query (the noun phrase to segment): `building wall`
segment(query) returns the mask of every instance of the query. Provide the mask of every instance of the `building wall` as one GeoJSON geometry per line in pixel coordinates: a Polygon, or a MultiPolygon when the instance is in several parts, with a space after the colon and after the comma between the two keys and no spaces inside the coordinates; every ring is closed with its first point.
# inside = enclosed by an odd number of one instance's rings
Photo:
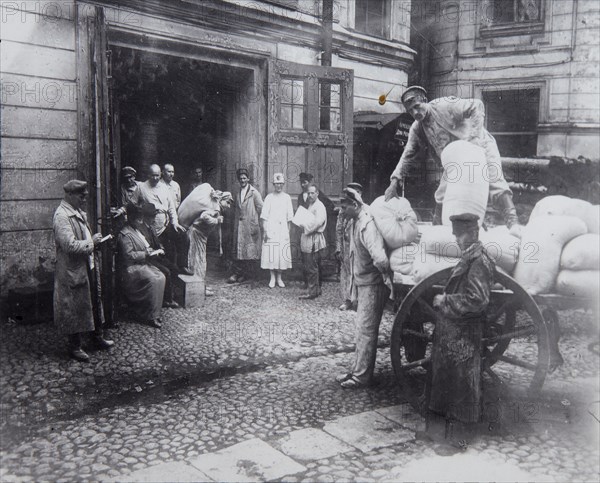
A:
{"type": "MultiPolygon", "coordinates": [[[[0,37],[2,100],[1,114],[0,247],[0,295],[5,295],[10,288],[44,284],[52,279],[55,252],[52,234],[52,215],[63,195],[62,186],[67,180],[75,178],[94,179],[94,160],[82,153],[81,145],[90,126],[90,119],[81,118],[82,106],[91,100],[91,80],[77,82],[90,59],[87,47],[77,42],[85,27],[85,16],[94,14],[93,6],[78,1],[79,18],[74,0],[2,2],[0,37]]],[[[218,46],[236,52],[312,65],[320,65],[321,29],[316,15],[320,2],[299,0],[300,10],[285,9],[270,2],[234,0],[219,3],[202,0],[190,0],[190,18],[181,21],[170,18],[173,2],[164,0],[128,1],[106,0],[106,22],[120,32],[142,32],[158,39],[172,39],[197,45],[218,46]],[[215,5],[222,9],[221,15],[210,9],[215,5]]],[[[354,110],[370,110],[380,112],[401,112],[399,98],[401,89],[393,90],[386,105],[380,106],[377,98],[396,84],[406,84],[407,72],[415,52],[407,46],[409,35],[408,14],[410,2],[391,2],[390,39],[374,39],[353,30],[353,1],[336,0],[333,46],[333,66],[355,69],[354,110]]],[[[267,182],[262,179],[258,183],[264,188],[267,182]]],[[[267,152],[261,145],[257,152],[267,152]]]]}
{"type": "Polygon", "coordinates": [[[67,180],[81,176],[86,169],[77,161],[77,106],[75,28],[72,15],[74,2],[62,2],[53,4],[65,8],[54,8],[41,2],[3,2],[1,7],[0,58],[2,91],[0,120],[2,172],[0,190],[0,257],[2,294],[10,287],[47,282],[53,270],[54,246],[52,234],[52,215],[62,196],[62,186],[67,180]]]}
{"type": "Polygon", "coordinates": [[[480,96],[485,89],[522,89],[524,93],[533,87],[540,87],[540,100],[537,155],[599,158],[600,95],[598,72],[600,67],[598,49],[600,38],[599,22],[600,4],[595,0],[544,0],[539,32],[533,26],[528,30],[508,29],[502,32],[489,27],[490,9],[489,2],[454,2],[434,0],[413,3],[412,19],[418,34],[413,34],[413,46],[418,49],[423,44],[419,40],[423,35],[432,45],[427,49],[428,61],[420,73],[421,80],[426,83],[432,97],[455,95],[462,97],[480,96]]]}

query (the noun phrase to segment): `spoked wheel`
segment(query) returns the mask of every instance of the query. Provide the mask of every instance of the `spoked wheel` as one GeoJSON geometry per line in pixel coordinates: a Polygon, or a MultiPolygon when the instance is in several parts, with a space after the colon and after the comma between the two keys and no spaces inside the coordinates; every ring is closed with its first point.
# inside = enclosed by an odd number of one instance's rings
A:
{"type": "MultiPolygon", "coordinates": [[[[484,384],[519,393],[535,394],[541,389],[549,366],[549,338],[548,329],[540,311],[532,297],[512,278],[500,272],[496,272],[495,283],[487,310],[482,349],[484,384]]],[[[436,321],[439,315],[433,308],[432,303],[434,296],[441,293],[451,273],[451,268],[436,273],[425,279],[411,289],[402,303],[396,315],[391,336],[391,352],[392,364],[399,384],[412,405],[419,411],[428,398],[427,388],[430,375],[431,349],[436,321]]]]}

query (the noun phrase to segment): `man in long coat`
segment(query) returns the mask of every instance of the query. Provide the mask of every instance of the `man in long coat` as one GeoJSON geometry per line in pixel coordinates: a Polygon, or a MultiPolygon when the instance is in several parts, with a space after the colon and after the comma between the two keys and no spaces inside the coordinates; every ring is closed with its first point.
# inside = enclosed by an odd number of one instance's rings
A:
{"type": "Polygon", "coordinates": [[[241,190],[235,192],[234,197],[233,240],[232,246],[233,254],[233,273],[227,283],[242,282],[255,274],[260,260],[262,247],[262,238],[260,230],[260,216],[263,204],[262,195],[249,182],[249,173],[247,169],[241,168],[236,171],[241,190]]]}
{"type": "Polygon", "coordinates": [[[479,230],[478,215],[467,213],[450,217],[458,244],[462,252],[461,259],[453,270],[442,295],[434,297],[433,306],[441,313],[436,322],[431,358],[431,385],[428,405],[427,428],[430,437],[456,446],[460,439],[468,435],[468,429],[481,418],[482,389],[481,384],[482,357],[481,348],[486,309],[490,299],[490,294],[494,279],[495,264],[478,239],[479,230]]]}
{"type": "Polygon", "coordinates": [[[82,333],[93,332],[93,341],[98,348],[107,349],[113,346],[114,342],[103,338],[104,315],[101,302],[100,265],[96,250],[100,246],[102,235],[98,233],[92,235],[84,210],[88,194],[86,181],[72,180],[64,185],[64,199],[54,213],[53,228],[56,247],[56,261],[54,291],[54,322],[59,332],[68,336],[70,356],[78,361],[85,362],[89,361],[89,357],[82,347],[82,333]]]}

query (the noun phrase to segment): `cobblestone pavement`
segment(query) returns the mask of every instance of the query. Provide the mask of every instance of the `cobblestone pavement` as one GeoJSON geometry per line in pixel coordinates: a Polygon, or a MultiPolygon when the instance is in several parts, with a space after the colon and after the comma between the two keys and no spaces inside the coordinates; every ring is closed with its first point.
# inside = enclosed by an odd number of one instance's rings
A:
{"type": "MultiPolygon", "coordinates": [[[[310,428],[321,429],[344,417],[378,409],[412,432],[416,418],[405,403],[391,372],[388,344],[393,315],[388,310],[382,323],[376,387],[357,391],[343,391],[331,379],[350,365],[354,314],[339,312],[337,284],[325,283],[323,297],[311,302],[298,300],[300,286],[292,283],[283,291],[255,283],[216,287],[218,293],[200,310],[165,310],[163,331],[127,322],[111,334],[118,345],[108,353],[96,352],[87,366],[67,359],[61,341],[48,326],[3,325],[0,345],[2,424],[0,481],[127,479],[130,473],[167,462],[190,462],[255,437],[280,451],[293,431],[310,428]]],[[[501,427],[475,441],[466,453],[443,460],[458,461],[457,468],[470,467],[473,461],[489,465],[507,465],[528,475],[530,480],[598,481],[598,356],[586,349],[597,333],[589,312],[571,311],[561,313],[563,367],[548,377],[541,398],[523,405],[507,402],[499,405],[503,416],[501,427]]],[[[417,442],[412,433],[401,442],[363,452],[351,444],[349,450],[315,460],[298,460],[305,470],[273,479],[322,481],[427,479],[443,481],[444,477],[427,472],[439,468],[430,443],[417,442]]]]}

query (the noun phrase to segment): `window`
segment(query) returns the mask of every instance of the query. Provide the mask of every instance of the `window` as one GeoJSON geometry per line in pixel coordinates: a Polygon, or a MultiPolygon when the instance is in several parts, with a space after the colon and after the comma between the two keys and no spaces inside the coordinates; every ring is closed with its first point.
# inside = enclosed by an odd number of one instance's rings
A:
{"type": "Polygon", "coordinates": [[[491,13],[490,20],[493,25],[499,24],[537,22],[541,21],[541,0],[492,0],[491,5],[491,13]]]}
{"type": "Polygon", "coordinates": [[[483,100],[485,105],[487,129],[495,137],[501,155],[508,157],[529,157],[537,155],[537,131],[540,96],[540,89],[528,87],[523,89],[490,91],[483,91],[483,100]]]}
{"type": "Polygon", "coordinates": [[[341,92],[341,84],[323,81],[319,81],[319,129],[322,130],[339,132],[342,130],[341,113],[341,102],[340,98],[341,92]]]}
{"type": "Polygon", "coordinates": [[[355,29],[361,32],[374,36],[386,38],[387,34],[387,0],[356,0],[355,5],[355,29]]]}
{"type": "Polygon", "coordinates": [[[295,129],[304,130],[305,123],[304,82],[302,79],[281,79],[281,125],[282,129],[295,129]]]}

